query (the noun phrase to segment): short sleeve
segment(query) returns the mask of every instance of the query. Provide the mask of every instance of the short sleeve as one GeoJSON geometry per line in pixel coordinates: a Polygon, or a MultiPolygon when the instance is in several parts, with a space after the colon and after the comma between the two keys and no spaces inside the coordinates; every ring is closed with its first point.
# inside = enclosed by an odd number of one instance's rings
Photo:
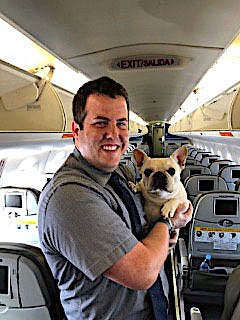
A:
{"type": "Polygon", "coordinates": [[[48,204],[44,227],[45,241],[49,247],[56,249],[77,268],[83,272],[91,280],[95,279],[135,246],[139,242],[132,233],[129,226],[117,215],[106,201],[98,194],[88,188],[80,187],[75,184],[63,185],[55,191],[48,204]]]}

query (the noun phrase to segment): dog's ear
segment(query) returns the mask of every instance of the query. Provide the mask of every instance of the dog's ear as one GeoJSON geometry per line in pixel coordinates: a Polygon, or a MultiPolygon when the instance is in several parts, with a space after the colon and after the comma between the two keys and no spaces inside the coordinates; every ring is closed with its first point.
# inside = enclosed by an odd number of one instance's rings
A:
{"type": "Polygon", "coordinates": [[[185,167],[186,159],[188,154],[188,150],[186,146],[185,145],[181,147],[176,150],[170,157],[171,158],[175,160],[178,164],[180,166],[181,170],[185,167]]]}
{"type": "Polygon", "coordinates": [[[134,149],[133,153],[134,157],[135,160],[138,168],[141,168],[143,164],[148,158],[147,154],[143,151],[139,149],[134,149]]]}

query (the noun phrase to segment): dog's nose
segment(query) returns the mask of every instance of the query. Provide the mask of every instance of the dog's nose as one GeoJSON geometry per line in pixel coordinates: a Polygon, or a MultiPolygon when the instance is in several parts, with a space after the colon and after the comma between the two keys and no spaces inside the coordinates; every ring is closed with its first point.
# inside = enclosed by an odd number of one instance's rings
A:
{"type": "Polygon", "coordinates": [[[156,189],[165,190],[167,189],[167,177],[162,172],[158,171],[154,173],[152,177],[152,181],[151,186],[153,190],[158,190],[156,189]]]}

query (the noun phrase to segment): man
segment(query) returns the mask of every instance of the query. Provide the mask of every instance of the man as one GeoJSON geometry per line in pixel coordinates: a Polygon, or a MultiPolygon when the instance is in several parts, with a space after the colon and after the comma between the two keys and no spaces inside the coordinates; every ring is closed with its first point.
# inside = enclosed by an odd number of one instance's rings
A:
{"type": "MultiPolygon", "coordinates": [[[[75,145],[74,151],[48,184],[41,195],[39,210],[39,233],[42,248],[54,276],[57,280],[61,293],[61,300],[68,320],[91,319],[106,319],[129,320],[154,319],[150,298],[147,290],[155,282],[167,256],[169,248],[169,241],[176,242],[176,236],[173,240],[169,239],[169,221],[159,222],[155,224],[149,234],[140,241],[132,232],[131,215],[117,193],[113,189],[110,183],[111,174],[116,171],[126,185],[127,180],[118,166],[121,158],[128,146],[128,124],[129,104],[127,92],[122,86],[109,78],[103,77],[84,84],[75,96],[73,102],[73,120],[72,129],[75,145]]],[[[172,219],[173,229],[185,226],[190,219],[192,208],[179,208],[172,219]]],[[[140,200],[136,197],[132,200],[138,209],[141,224],[145,224],[140,200]]]]}

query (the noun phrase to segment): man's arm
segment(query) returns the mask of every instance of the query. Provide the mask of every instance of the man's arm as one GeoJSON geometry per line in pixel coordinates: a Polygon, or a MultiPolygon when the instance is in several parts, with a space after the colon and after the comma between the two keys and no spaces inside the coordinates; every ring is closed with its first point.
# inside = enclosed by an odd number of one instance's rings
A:
{"type": "MultiPolygon", "coordinates": [[[[168,226],[161,222],[157,222],[149,234],[131,250],[125,255],[118,260],[115,264],[105,271],[104,275],[114,281],[134,290],[144,290],[149,288],[155,281],[159,273],[159,272],[165,261],[168,253],[169,245],[169,237],[168,226]]],[[[192,206],[190,203],[188,209],[183,206],[179,206],[171,220],[175,229],[185,226],[191,219],[192,213],[192,206]]]]}
{"type": "Polygon", "coordinates": [[[140,242],[132,249],[105,272],[104,275],[114,281],[134,290],[144,290],[150,287],[155,281],[159,272],[167,257],[169,244],[169,233],[167,224],[158,222],[147,236],[147,237],[140,242]]]}

